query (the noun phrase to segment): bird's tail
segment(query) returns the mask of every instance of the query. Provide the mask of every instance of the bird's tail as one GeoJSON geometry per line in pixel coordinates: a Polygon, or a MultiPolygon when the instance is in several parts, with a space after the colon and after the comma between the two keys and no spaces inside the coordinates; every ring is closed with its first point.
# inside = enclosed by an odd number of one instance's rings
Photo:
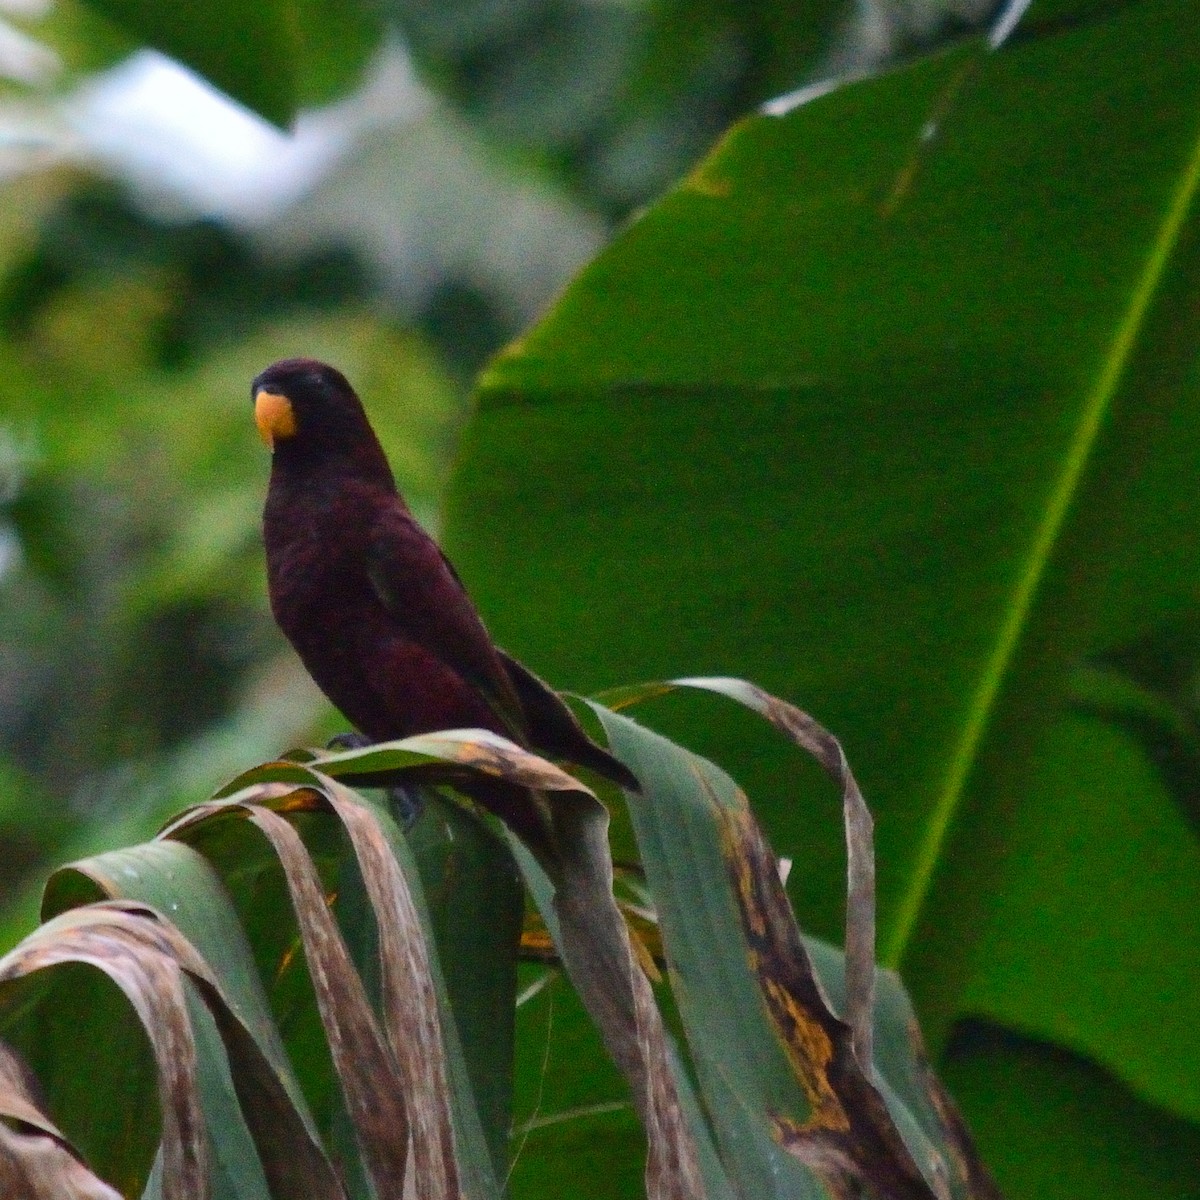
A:
{"type": "Polygon", "coordinates": [[[557,757],[590,769],[630,791],[641,792],[640,784],[633,772],[608,751],[591,739],[571,710],[558,693],[522,664],[502,650],[496,649],[518,696],[527,721],[531,748],[546,755],[557,757]]]}

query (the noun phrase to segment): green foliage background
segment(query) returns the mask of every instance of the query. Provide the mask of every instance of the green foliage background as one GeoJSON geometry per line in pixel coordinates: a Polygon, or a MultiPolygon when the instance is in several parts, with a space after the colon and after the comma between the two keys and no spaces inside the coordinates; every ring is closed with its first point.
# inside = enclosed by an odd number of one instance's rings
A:
{"type": "MultiPolygon", "coordinates": [[[[671,674],[742,674],[810,709],[842,737],[879,821],[883,954],[903,972],[948,1079],[1010,1196],[1200,1196],[1200,1055],[1197,1050],[1197,670],[1196,188],[1200,93],[1194,5],[1180,0],[1037,6],[1000,52],[943,24],[944,47],[923,56],[901,36],[891,69],[785,112],[733,122],[847,57],[835,5],[343,4],[204,2],[177,28],[152,4],[63,5],[30,32],[57,48],[69,66],[51,88],[7,87],[6,106],[43,105],[144,42],[175,54],[278,125],[357,86],[384,37],[402,37],[433,96],[440,148],[470,149],[458,229],[492,214],[472,189],[535,187],[570,218],[532,234],[580,260],[588,238],[561,229],[608,229],[614,240],[534,327],[488,367],[460,442],[471,371],[531,321],[531,304],[464,260],[433,254],[433,283],[417,298],[398,296],[349,232],[286,249],[214,220],[162,219],[133,190],[62,162],[9,176],[0,213],[0,827],[7,946],[29,925],[48,863],[132,841],[248,763],[338,728],[267,618],[256,522],[267,469],[249,419],[248,378],[289,352],[334,360],[360,386],[412,504],[435,525],[454,453],[447,540],[498,639],[560,686],[584,690],[671,674]]],[[[640,1190],[639,1132],[590,1026],[560,980],[519,1009],[515,1195],[562,1194],[565,1178],[618,1197],[640,1190]]],[[[670,702],[652,720],[725,764],[745,787],[793,870],[789,890],[806,931],[836,937],[842,867],[834,801],[814,770],[801,797],[779,787],[796,769],[753,723],[702,701],[670,702]]],[[[349,156],[336,170],[369,206],[390,204],[429,144],[393,128],[399,157],[349,156]]]]}

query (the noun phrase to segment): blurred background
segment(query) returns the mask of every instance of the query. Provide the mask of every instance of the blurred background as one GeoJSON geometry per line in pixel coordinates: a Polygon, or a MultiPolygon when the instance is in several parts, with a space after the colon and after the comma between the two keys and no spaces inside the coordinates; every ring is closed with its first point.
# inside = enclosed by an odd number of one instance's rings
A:
{"type": "Polygon", "coordinates": [[[138,44],[140,5],[113,0],[0,0],[0,894],[7,899],[6,945],[31,922],[46,864],[147,836],[163,818],[250,762],[324,735],[338,724],[274,629],[266,607],[258,521],[269,463],[251,423],[247,381],[272,359],[299,352],[335,360],[363,392],[410,503],[432,529],[473,375],[490,354],[521,330],[627,218],[688,170],[729,124],[761,102],[835,72],[861,71],[957,34],[990,14],[989,0],[758,3],[562,0],[303,5],[311,42],[279,54],[277,75],[240,67],[229,47],[256,35],[254,11],[208,4],[208,21],[178,32],[181,49],[287,128],[271,124],[161,53],[138,44]]]}

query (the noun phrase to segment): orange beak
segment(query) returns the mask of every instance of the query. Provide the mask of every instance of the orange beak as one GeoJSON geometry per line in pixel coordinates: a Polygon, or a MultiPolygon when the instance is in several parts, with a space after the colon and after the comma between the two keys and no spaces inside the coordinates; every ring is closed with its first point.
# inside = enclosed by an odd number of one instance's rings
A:
{"type": "Polygon", "coordinates": [[[297,430],[296,418],[291,402],[283,395],[262,390],[258,392],[255,398],[255,422],[264,444],[273,451],[276,440],[281,440],[294,436],[297,430]]]}

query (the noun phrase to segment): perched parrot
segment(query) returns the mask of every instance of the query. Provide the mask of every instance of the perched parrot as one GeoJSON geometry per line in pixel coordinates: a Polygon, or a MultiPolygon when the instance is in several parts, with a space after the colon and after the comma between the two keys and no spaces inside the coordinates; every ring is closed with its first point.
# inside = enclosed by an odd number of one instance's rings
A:
{"type": "MultiPolygon", "coordinates": [[[[298,358],[279,361],[259,374],[251,386],[256,425],[273,458],[264,514],[264,533],[270,602],[276,620],[323,693],[371,743],[450,728],[481,728],[494,731],[535,752],[585,766],[631,790],[638,790],[637,778],[611,754],[592,741],[558,694],[522,665],[495,646],[452,565],[409,511],[357,394],[339,370],[315,360],[298,358]]],[[[540,837],[540,824],[529,793],[500,781],[480,780],[470,793],[527,837],[540,837]]]]}

